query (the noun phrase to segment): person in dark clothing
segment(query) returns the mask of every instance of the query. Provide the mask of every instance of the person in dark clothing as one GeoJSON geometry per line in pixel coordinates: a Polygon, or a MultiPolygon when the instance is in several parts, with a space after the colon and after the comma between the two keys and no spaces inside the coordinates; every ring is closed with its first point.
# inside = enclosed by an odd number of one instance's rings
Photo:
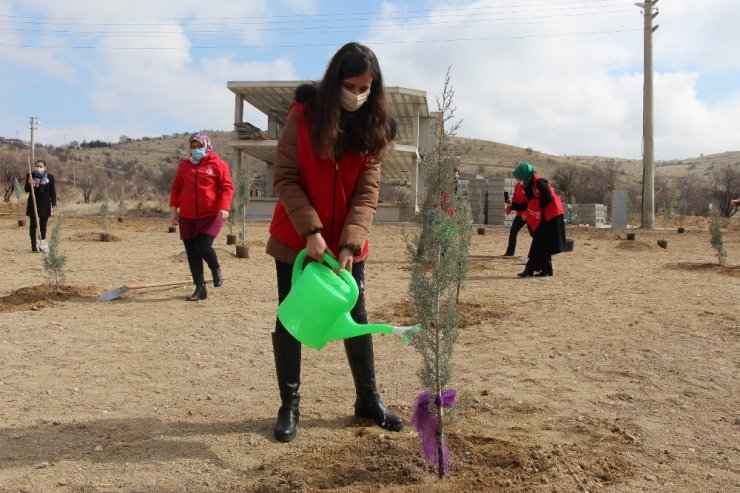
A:
{"type": "Polygon", "coordinates": [[[508,242],[506,251],[504,256],[514,256],[516,247],[518,232],[527,224],[524,217],[526,214],[526,206],[527,200],[522,183],[517,181],[511,198],[506,203],[506,207],[505,212],[507,216],[513,209],[516,214],[510,227],[508,242]],[[524,206],[524,209],[517,209],[513,207],[514,203],[518,204],[518,207],[524,206]]]}
{"type": "Polygon", "coordinates": [[[536,276],[540,277],[553,275],[552,256],[566,250],[565,228],[563,207],[559,197],[547,180],[538,175],[535,168],[529,163],[523,161],[512,172],[513,176],[522,183],[527,201],[525,218],[533,236],[528,256],[528,261],[523,272],[516,274],[520,277],[536,276]]]}
{"type": "Polygon", "coordinates": [[[40,232],[40,239],[45,241],[46,237],[48,219],[52,215],[52,211],[56,209],[57,203],[54,175],[47,173],[47,166],[44,160],[40,159],[35,162],[33,171],[30,175],[26,175],[25,191],[29,194],[27,202],[26,214],[30,219],[30,224],[29,231],[31,242],[31,249],[34,253],[40,251],[37,244],[37,236],[40,232]],[[34,196],[36,204],[36,211],[38,215],[38,225],[36,221],[36,214],[34,211],[34,196]],[[33,189],[33,197],[31,193],[33,189]]]}
{"type": "Polygon", "coordinates": [[[180,236],[184,244],[189,266],[195,287],[193,294],[187,297],[185,301],[197,301],[207,298],[203,264],[205,260],[212,274],[214,287],[219,287],[224,283],[217,255],[212,245],[229,213],[233,196],[233,185],[230,175],[229,165],[213,150],[210,138],[205,133],[197,132],[190,136],[190,156],[179,163],[177,173],[173,181],[170,198],[170,218],[172,225],[180,225],[180,236]]]}
{"type": "MultiPolygon", "coordinates": [[[[341,269],[350,271],[361,291],[358,300],[350,315],[357,324],[368,323],[365,305],[365,261],[369,252],[368,236],[378,201],[381,162],[392,143],[393,133],[378,59],[369,48],[357,43],[348,43],[338,50],[332,58],[321,81],[316,85],[303,85],[297,89],[294,103],[290,107],[278,145],[275,163],[274,186],[279,198],[272,220],[266,252],[275,259],[279,304],[290,293],[292,269],[297,255],[305,247],[308,257],[322,262],[325,252],[336,257],[341,269]]],[[[274,427],[276,441],[289,442],[296,437],[299,418],[301,359],[301,345],[277,319],[272,337],[274,358],[281,402],[274,427]]],[[[354,415],[371,421],[388,431],[400,431],[403,427],[402,419],[382,403],[376,386],[373,342],[371,334],[344,339],[344,346],[355,387],[354,415]]]]}

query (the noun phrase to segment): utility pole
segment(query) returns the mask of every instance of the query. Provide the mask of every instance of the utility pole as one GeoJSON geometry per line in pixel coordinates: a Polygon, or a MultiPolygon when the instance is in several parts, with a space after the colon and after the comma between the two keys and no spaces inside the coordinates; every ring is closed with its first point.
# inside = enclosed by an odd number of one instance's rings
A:
{"type": "Polygon", "coordinates": [[[654,142],[653,119],[653,78],[652,55],[652,34],[659,26],[653,27],[652,21],[658,15],[658,11],[654,8],[659,0],[645,0],[644,3],[634,3],[643,10],[644,22],[644,77],[643,100],[643,180],[641,222],[641,228],[654,229],[655,208],[654,187],[654,142]]]}
{"type": "Polygon", "coordinates": [[[30,120],[30,125],[31,137],[30,141],[31,153],[31,163],[35,165],[35,147],[34,132],[38,127],[38,118],[31,115],[30,120]]]}

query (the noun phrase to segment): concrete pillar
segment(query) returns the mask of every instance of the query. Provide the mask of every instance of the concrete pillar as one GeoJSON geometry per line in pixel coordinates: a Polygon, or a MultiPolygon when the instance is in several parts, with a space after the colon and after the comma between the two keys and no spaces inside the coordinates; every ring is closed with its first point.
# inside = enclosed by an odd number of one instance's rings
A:
{"type": "Polygon", "coordinates": [[[234,123],[243,123],[244,107],[244,101],[240,94],[235,94],[235,106],[234,123]]]}
{"type": "Polygon", "coordinates": [[[274,162],[266,162],[265,173],[265,185],[264,183],[266,197],[275,197],[276,195],[273,187],[274,175],[274,162]]]}
{"type": "Polygon", "coordinates": [[[412,160],[411,181],[411,186],[412,196],[409,205],[409,212],[416,214],[421,211],[420,196],[421,196],[420,177],[420,165],[421,159],[417,151],[416,157],[412,160]]]}
{"type": "Polygon", "coordinates": [[[416,214],[421,211],[420,196],[420,181],[421,177],[420,170],[420,166],[421,158],[419,152],[421,124],[420,115],[417,111],[416,117],[413,121],[412,134],[413,132],[413,141],[416,147],[416,157],[412,160],[411,181],[412,196],[409,205],[410,212],[416,214]]]}
{"type": "Polygon", "coordinates": [[[273,115],[268,115],[268,123],[267,134],[269,139],[275,140],[279,139],[281,127],[277,117],[273,115]]]}
{"type": "Polygon", "coordinates": [[[611,213],[611,229],[620,230],[626,229],[630,219],[628,216],[628,201],[629,199],[627,191],[621,191],[615,190],[612,192],[611,213]]]}
{"type": "Polygon", "coordinates": [[[232,181],[236,181],[236,179],[240,176],[242,169],[242,154],[241,149],[236,148],[235,151],[236,155],[236,159],[235,168],[231,170],[232,174],[232,181]]]}

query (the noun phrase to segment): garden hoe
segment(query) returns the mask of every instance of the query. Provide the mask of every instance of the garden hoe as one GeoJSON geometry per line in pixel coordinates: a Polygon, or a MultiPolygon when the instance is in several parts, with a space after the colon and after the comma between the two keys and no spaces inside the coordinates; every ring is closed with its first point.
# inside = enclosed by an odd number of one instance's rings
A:
{"type": "Polygon", "coordinates": [[[132,290],[160,287],[181,286],[192,284],[192,281],[180,281],[178,282],[152,283],[153,284],[138,284],[126,285],[106,291],[99,296],[99,301],[110,301],[116,299],[132,290]]]}

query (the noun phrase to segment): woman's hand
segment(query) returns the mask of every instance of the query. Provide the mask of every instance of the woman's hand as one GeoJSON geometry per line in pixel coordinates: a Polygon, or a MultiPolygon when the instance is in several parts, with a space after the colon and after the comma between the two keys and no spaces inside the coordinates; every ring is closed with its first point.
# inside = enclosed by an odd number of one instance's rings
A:
{"type": "Polygon", "coordinates": [[[347,270],[351,272],[353,264],[353,259],[354,255],[351,249],[345,247],[341,249],[339,254],[338,261],[340,265],[340,270],[347,270]]]}
{"type": "Polygon", "coordinates": [[[219,217],[220,215],[221,219],[226,220],[229,216],[229,211],[225,210],[219,210],[219,217]]]}
{"type": "Polygon", "coordinates": [[[177,208],[170,208],[170,220],[171,224],[177,226],[179,222],[178,217],[177,208]]]}
{"type": "Polygon", "coordinates": [[[327,249],[326,243],[323,237],[319,231],[307,237],[307,244],[306,248],[308,256],[320,262],[323,262],[323,257],[324,253],[327,249]]]}

